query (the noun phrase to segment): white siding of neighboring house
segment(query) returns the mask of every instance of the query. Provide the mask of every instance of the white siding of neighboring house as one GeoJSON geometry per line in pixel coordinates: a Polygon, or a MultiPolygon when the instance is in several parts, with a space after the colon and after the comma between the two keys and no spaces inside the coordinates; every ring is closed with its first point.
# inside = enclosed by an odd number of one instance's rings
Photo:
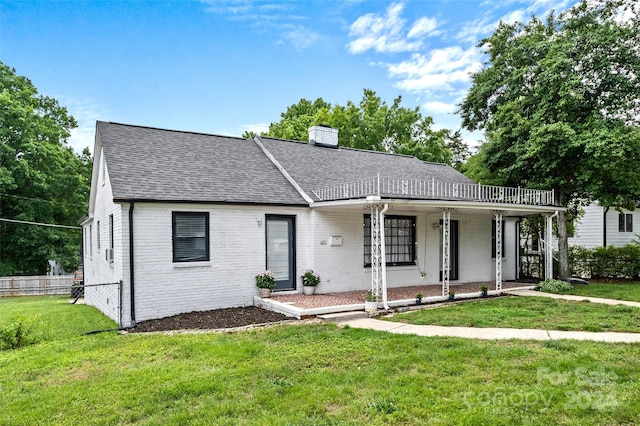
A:
{"type": "MultiPolygon", "coordinates": [[[[584,215],[580,217],[580,219],[576,221],[574,229],[574,236],[569,238],[568,242],[570,246],[596,247],[603,245],[603,213],[604,209],[596,203],[592,203],[584,207],[584,215]]],[[[617,233],[617,214],[616,217],[616,226],[615,230],[617,233]]],[[[608,214],[608,216],[611,215],[611,208],[608,214]]]]}
{"type": "MultiPolygon", "coordinates": [[[[596,203],[592,203],[584,208],[584,215],[576,222],[575,227],[574,236],[569,239],[569,245],[574,246],[580,246],[590,248],[603,246],[604,239],[603,216],[605,209],[596,203]]],[[[619,232],[619,211],[612,207],[607,213],[606,218],[606,224],[607,228],[606,241],[608,246],[623,246],[636,240],[640,229],[640,210],[632,211],[626,210],[622,210],[623,213],[633,215],[633,232],[619,232]]]]}
{"type": "Polygon", "coordinates": [[[98,177],[96,181],[95,194],[95,214],[90,222],[84,225],[83,233],[88,233],[90,228],[92,233],[90,240],[92,247],[85,247],[84,254],[84,283],[91,286],[85,288],[85,302],[89,305],[94,306],[111,318],[117,321],[119,317],[120,299],[117,285],[92,287],[91,285],[112,283],[120,281],[123,277],[123,272],[129,269],[124,262],[128,261],[128,257],[123,257],[122,248],[122,219],[123,219],[121,206],[113,202],[112,191],[107,169],[101,155],[97,167],[98,177]],[[113,215],[114,221],[114,262],[106,261],[106,251],[109,247],[109,215],[113,215]],[[100,236],[101,246],[98,250],[98,225],[100,221],[100,236]]]}

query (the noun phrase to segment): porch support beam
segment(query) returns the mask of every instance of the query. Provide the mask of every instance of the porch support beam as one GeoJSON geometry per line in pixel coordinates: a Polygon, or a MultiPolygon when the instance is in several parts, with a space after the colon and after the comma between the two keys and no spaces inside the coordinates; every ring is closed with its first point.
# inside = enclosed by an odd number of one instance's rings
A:
{"type": "Polygon", "coordinates": [[[502,241],[503,227],[502,229],[503,214],[507,212],[501,210],[493,210],[495,223],[495,267],[496,291],[502,291],[502,251],[503,253],[502,241]]]}
{"type": "Polygon", "coordinates": [[[380,205],[376,204],[370,206],[371,236],[371,292],[379,297],[380,295],[380,287],[382,279],[382,263],[383,259],[381,243],[380,218],[380,205]]]}
{"type": "Polygon", "coordinates": [[[545,279],[553,279],[553,243],[552,245],[553,237],[553,219],[554,215],[547,214],[545,216],[546,220],[545,225],[545,279]]]}
{"type": "Polygon", "coordinates": [[[448,296],[450,280],[450,234],[451,208],[442,208],[442,249],[442,296],[448,296]]]}

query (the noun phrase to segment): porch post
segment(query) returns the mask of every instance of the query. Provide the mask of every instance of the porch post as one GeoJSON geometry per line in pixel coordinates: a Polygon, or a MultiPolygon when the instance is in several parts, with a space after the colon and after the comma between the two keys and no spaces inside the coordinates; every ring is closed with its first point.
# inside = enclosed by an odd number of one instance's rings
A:
{"type": "Polygon", "coordinates": [[[503,249],[502,244],[502,235],[503,231],[502,227],[503,211],[501,210],[494,210],[493,212],[495,216],[495,254],[496,258],[495,262],[496,274],[496,291],[502,291],[502,253],[503,249]]]}
{"type": "Polygon", "coordinates": [[[450,218],[451,210],[446,208],[442,210],[443,214],[442,221],[442,242],[443,240],[442,249],[442,295],[447,297],[449,292],[450,264],[450,218]]]}
{"type": "Polygon", "coordinates": [[[553,230],[552,226],[553,220],[553,215],[547,213],[546,217],[545,230],[545,279],[553,279],[553,247],[552,243],[553,235],[553,230]]]}
{"type": "Polygon", "coordinates": [[[380,225],[380,205],[376,204],[370,206],[371,212],[371,291],[379,297],[380,295],[380,286],[383,256],[381,250],[380,225]]]}

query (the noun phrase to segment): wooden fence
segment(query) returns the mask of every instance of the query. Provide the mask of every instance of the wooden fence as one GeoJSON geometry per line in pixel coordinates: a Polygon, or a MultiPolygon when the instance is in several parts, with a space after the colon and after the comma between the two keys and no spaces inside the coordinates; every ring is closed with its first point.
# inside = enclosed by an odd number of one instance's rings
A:
{"type": "Polygon", "coordinates": [[[55,295],[70,294],[73,281],[73,275],[65,275],[63,276],[22,276],[0,277],[0,297],[36,295],[55,295]]]}

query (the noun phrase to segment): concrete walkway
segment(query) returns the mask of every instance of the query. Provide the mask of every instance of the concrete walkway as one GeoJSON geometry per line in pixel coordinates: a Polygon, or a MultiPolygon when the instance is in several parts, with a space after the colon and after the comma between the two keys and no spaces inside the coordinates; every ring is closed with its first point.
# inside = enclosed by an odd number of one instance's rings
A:
{"type": "MultiPolygon", "coordinates": [[[[584,340],[617,343],[623,342],[630,343],[640,343],[640,333],[595,332],[544,330],[536,329],[485,328],[463,327],[451,327],[427,325],[416,325],[386,321],[370,318],[347,318],[343,321],[334,317],[339,326],[384,331],[397,334],[412,334],[420,336],[446,336],[492,340],[512,339],[535,340],[556,340],[563,339],[584,340]]],[[[578,301],[587,300],[591,302],[612,305],[620,304],[629,306],[640,307],[640,303],[626,301],[568,295],[553,294],[530,290],[505,291],[505,293],[520,296],[535,296],[578,301]]]]}
{"type": "Polygon", "coordinates": [[[576,301],[586,301],[610,305],[623,305],[636,307],[640,307],[640,302],[629,301],[610,299],[591,297],[572,295],[548,293],[534,290],[506,290],[502,293],[518,296],[533,296],[576,301]]]}

